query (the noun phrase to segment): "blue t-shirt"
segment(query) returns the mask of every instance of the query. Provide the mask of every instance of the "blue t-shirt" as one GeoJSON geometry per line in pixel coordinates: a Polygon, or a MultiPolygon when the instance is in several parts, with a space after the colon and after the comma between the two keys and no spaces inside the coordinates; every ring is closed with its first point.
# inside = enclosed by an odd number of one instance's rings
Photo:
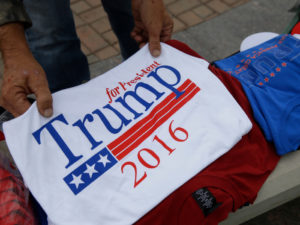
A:
{"type": "Polygon", "coordinates": [[[275,143],[277,153],[281,155],[297,149],[300,145],[300,52],[300,40],[290,35],[279,35],[271,40],[222,60],[215,62],[216,65],[236,78],[240,81],[253,109],[255,118],[265,133],[266,139],[275,143]]]}

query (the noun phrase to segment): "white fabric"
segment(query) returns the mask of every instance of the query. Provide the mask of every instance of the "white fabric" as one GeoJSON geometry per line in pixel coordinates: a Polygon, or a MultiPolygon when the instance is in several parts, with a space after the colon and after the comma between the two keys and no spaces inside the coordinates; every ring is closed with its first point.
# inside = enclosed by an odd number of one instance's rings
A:
{"type": "MultiPolygon", "coordinates": [[[[151,56],[146,46],[122,64],[85,84],[53,94],[54,106],[54,115],[49,120],[40,116],[35,103],[25,114],[4,124],[4,131],[9,148],[30,190],[46,212],[52,223],[58,225],[121,225],[132,224],[155,206],[168,195],[216,159],[232,148],[251,128],[251,122],[224,86],[208,69],[208,63],[204,60],[189,56],[167,45],[162,44],[162,55],[156,59],[151,56]],[[138,125],[146,125],[147,121],[138,124],[162,103],[171,94],[177,92],[173,89],[181,86],[188,78],[201,89],[190,100],[175,110],[164,122],[156,127],[163,119],[159,114],[159,109],[150,123],[155,129],[127,155],[107,170],[103,169],[111,166],[113,162],[110,150],[102,151],[103,148],[138,125]],[[69,160],[56,140],[46,128],[39,129],[60,115],[64,117],[67,123],[56,120],[51,124],[53,128],[75,156],[83,155],[66,169],[69,160]],[[129,121],[126,125],[122,126],[120,131],[113,134],[108,130],[95,112],[96,108],[105,114],[115,129],[120,127],[122,121],[109,109],[109,105],[118,110],[129,121]],[[117,99],[129,91],[134,91],[138,84],[137,94],[148,103],[154,102],[148,109],[128,95],[125,102],[141,115],[134,120],[134,114],[124,107],[117,99]],[[85,127],[97,143],[104,141],[91,150],[93,144],[76,124],[76,121],[85,119],[85,127]],[[71,186],[74,190],[82,188],[88,179],[96,177],[99,172],[101,167],[105,172],[77,194],[72,193],[71,186]],[[159,98],[141,86],[141,82],[150,85],[161,94],[159,98]],[[106,92],[115,88],[119,91],[112,98],[113,103],[109,104],[110,98],[106,92]],[[160,78],[148,76],[151,70],[160,78]],[[133,163],[137,168],[136,178],[133,163]],[[119,83],[133,81],[126,85],[119,83]],[[170,69],[175,68],[180,74],[175,72],[170,69]],[[133,187],[135,178],[137,185],[133,187]],[[69,175],[69,181],[64,180],[69,175]],[[144,77],[139,76],[144,72],[144,77]]],[[[125,148],[147,132],[139,130],[136,136],[125,148]]],[[[164,110],[172,111],[177,104],[166,103],[164,110]]],[[[180,96],[176,101],[182,101],[180,96]]]]}
{"type": "Polygon", "coordinates": [[[279,34],[271,32],[258,32],[260,33],[255,33],[250,35],[243,40],[240,46],[240,51],[244,51],[256,46],[269,40],[279,35],[279,34]]]}
{"type": "Polygon", "coordinates": [[[293,34],[294,37],[300,39],[300,34],[293,34]]]}

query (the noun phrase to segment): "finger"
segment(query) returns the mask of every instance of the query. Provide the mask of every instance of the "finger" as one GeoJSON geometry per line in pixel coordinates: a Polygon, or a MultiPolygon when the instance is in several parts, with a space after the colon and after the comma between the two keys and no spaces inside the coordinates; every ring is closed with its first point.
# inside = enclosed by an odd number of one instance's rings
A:
{"type": "Polygon", "coordinates": [[[162,35],[160,38],[161,42],[166,42],[170,40],[171,40],[171,35],[162,35]]]}
{"type": "Polygon", "coordinates": [[[140,35],[137,34],[131,37],[138,43],[142,42],[144,38],[140,35]]]}
{"type": "Polygon", "coordinates": [[[47,81],[45,75],[40,72],[36,72],[36,74],[35,78],[30,80],[29,82],[29,86],[32,92],[35,94],[37,103],[38,110],[42,116],[46,117],[51,117],[53,113],[53,102],[51,93],[49,89],[47,81]]]}
{"type": "Polygon", "coordinates": [[[130,36],[133,38],[138,35],[139,35],[139,32],[135,29],[134,29],[130,32],[130,36]]]}
{"type": "Polygon", "coordinates": [[[45,117],[51,117],[53,114],[53,102],[51,93],[47,86],[43,88],[40,88],[36,89],[35,93],[37,102],[37,106],[40,113],[42,115],[45,117]]]}
{"type": "Polygon", "coordinates": [[[160,38],[161,41],[164,42],[171,40],[172,32],[173,28],[171,27],[167,28],[165,28],[162,32],[160,38]]]}
{"type": "Polygon", "coordinates": [[[13,114],[14,117],[17,117],[21,115],[26,112],[31,105],[29,101],[27,99],[27,95],[23,92],[17,89],[13,88],[14,89],[10,89],[9,94],[6,94],[5,91],[2,91],[2,96],[0,100],[0,104],[8,111],[13,114]]]}
{"type": "Polygon", "coordinates": [[[19,97],[18,96],[17,94],[16,97],[15,103],[14,105],[12,114],[17,117],[18,116],[22,115],[23,114],[30,108],[31,104],[28,100],[26,95],[25,94],[19,97]]]}
{"type": "Polygon", "coordinates": [[[142,42],[139,44],[139,48],[141,48],[145,46],[146,44],[146,42],[142,42]]]}
{"type": "Polygon", "coordinates": [[[150,52],[153,57],[157,57],[161,54],[160,37],[159,33],[155,31],[149,31],[149,48],[150,52]]]}
{"type": "Polygon", "coordinates": [[[132,38],[138,43],[142,42],[145,38],[144,39],[143,33],[143,29],[140,27],[135,26],[130,35],[131,35],[132,38]]]}

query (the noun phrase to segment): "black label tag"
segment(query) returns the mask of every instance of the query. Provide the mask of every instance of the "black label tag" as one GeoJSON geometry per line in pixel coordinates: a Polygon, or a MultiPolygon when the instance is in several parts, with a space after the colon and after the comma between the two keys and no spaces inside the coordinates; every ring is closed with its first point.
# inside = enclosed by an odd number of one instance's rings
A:
{"type": "Polygon", "coordinates": [[[223,203],[217,203],[216,199],[215,198],[209,190],[205,188],[201,188],[193,193],[192,195],[195,200],[202,210],[205,217],[207,216],[215,210],[218,206],[222,204],[223,203]]]}

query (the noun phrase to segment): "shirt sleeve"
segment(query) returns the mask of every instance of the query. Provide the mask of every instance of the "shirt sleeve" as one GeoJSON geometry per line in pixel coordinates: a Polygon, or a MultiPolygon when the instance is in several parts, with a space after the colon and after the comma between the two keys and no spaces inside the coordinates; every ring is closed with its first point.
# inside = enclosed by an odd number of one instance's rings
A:
{"type": "Polygon", "coordinates": [[[24,6],[21,0],[0,0],[0,26],[11,22],[19,22],[23,23],[25,28],[31,27],[32,23],[28,15],[25,10],[24,6]]]}

